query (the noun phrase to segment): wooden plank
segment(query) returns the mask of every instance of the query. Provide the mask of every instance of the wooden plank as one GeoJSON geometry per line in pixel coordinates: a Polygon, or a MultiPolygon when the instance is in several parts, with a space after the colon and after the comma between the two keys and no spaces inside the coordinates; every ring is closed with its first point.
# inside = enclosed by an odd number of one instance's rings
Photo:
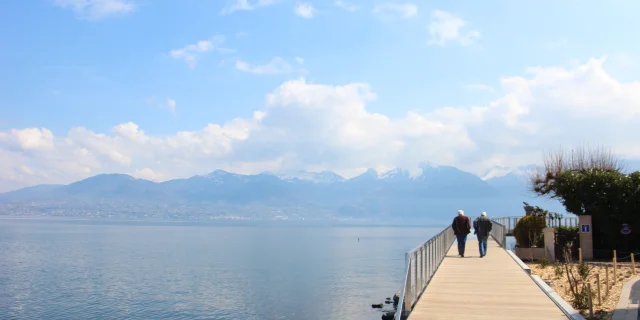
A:
{"type": "Polygon", "coordinates": [[[539,320],[568,319],[555,304],[535,283],[513,259],[494,240],[489,240],[487,255],[480,259],[478,251],[478,242],[470,238],[466,245],[465,258],[457,256],[457,245],[453,245],[424,293],[409,316],[409,320],[437,319],[525,319],[539,320]]]}

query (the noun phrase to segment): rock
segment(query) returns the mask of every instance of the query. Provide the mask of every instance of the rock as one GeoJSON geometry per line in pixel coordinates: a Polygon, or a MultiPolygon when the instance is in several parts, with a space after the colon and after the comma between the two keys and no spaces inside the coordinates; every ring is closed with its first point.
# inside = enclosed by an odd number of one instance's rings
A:
{"type": "Polygon", "coordinates": [[[382,316],[382,320],[393,320],[395,315],[395,312],[393,311],[385,311],[382,316]]]}
{"type": "Polygon", "coordinates": [[[394,308],[397,308],[399,301],[400,297],[399,293],[396,293],[393,297],[393,302],[394,308]]]}
{"type": "Polygon", "coordinates": [[[389,297],[387,297],[386,300],[391,300],[391,298],[389,297]]]}
{"type": "Polygon", "coordinates": [[[390,304],[393,302],[391,300],[387,300],[386,299],[385,304],[390,304]]]}
{"type": "Polygon", "coordinates": [[[382,308],[383,306],[383,304],[381,303],[379,304],[372,304],[372,308],[382,308]]]}

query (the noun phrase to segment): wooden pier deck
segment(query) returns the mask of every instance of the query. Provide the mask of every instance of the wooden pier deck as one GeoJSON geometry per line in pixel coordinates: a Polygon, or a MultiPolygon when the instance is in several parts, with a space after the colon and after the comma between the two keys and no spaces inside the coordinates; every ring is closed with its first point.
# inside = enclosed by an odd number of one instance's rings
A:
{"type": "Polygon", "coordinates": [[[457,242],[453,244],[433,278],[411,313],[408,320],[471,319],[538,319],[542,320],[569,319],[525,272],[509,254],[492,239],[489,240],[487,254],[484,258],[479,258],[478,243],[474,236],[470,235],[466,244],[465,257],[461,258],[457,254],[457,242]]]}

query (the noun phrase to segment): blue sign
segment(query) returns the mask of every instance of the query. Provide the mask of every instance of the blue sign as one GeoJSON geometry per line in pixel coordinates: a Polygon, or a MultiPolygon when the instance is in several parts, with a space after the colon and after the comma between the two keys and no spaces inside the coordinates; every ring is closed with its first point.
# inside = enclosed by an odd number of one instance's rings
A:
{"type": "Polygon", "coordinates": [[[588,224],[585,224],[581,225],[581,232],[584,233],[589,233],[590,231],[590,225],[588,224]]]}
{"type": "Polygon", "coordinates": [[[621,231],[622,234],[627,235],[631,233],[631,227],[627,224],[622,224],[621,231]]]}

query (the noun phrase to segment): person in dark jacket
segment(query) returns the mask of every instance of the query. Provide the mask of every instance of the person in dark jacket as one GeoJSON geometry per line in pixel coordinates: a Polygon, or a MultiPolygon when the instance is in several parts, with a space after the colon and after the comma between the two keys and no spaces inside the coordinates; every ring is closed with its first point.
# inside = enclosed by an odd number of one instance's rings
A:
{"type": "Polygon", "coordinates": [[[452,228],[457,239],[459,256],[464,257],[465,247],[467,235],[469,234],[471,229],[471,225],[470,221],[468,217],[464,216],[464,210],[458,210],[458,216],[453,219],[452,228]]]}
{"type": "Polygon", "coordinates": [[[480,256],[481,258],[485,256],[487,252],[487,241],[492,229],[492,222],[487,216],[486,212],[482,212],[480,217],[476,218],[473,224],[474,228],[474,234],[476,234],[478,239],[480,256]]]}

